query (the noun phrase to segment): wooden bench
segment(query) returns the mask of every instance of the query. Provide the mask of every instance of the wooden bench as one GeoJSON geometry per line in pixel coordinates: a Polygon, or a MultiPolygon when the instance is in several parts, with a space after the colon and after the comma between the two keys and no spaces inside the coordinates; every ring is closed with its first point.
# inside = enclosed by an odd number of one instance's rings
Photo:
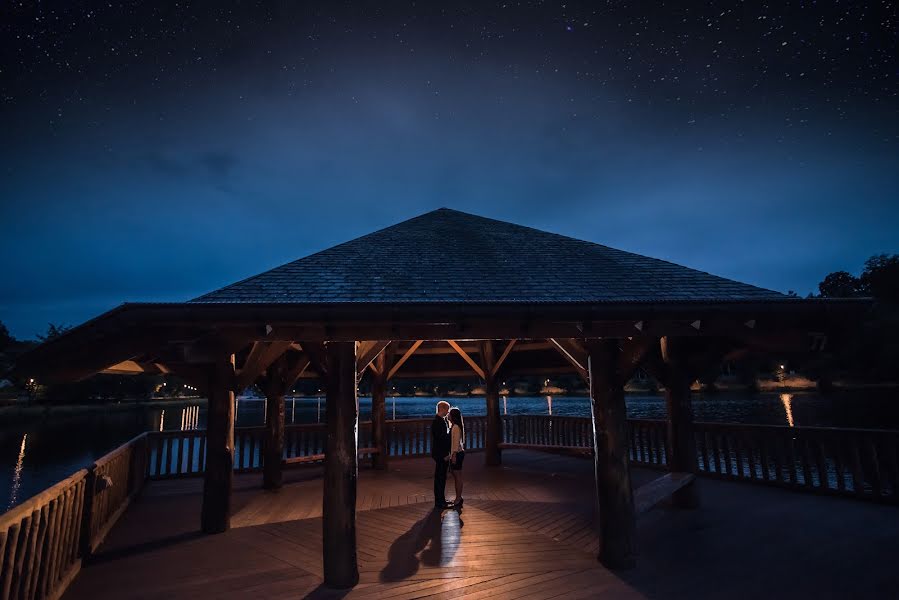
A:
{"type": "Polygon", "coordinates": [[[635,511],[637,515],[645,513],[664,500],[670,497],[677,491],[693,482],[696,476],[690,473],[672,472],[664,475],[638,488],[634,493],[634,497],[635,511]]]}
{"type": "Polygon", "coordinates": [[[584,458],[592,457],[593,453],[593,449],[589,447],[577,446],[537,445],[533,444],[501,443],[497,445],[501,449],[521,449],[530,450],[584,458]]]}
{"type": "MultiPolygon", "coordinates": [[[[325,454],[322,453],[303,456],[293,457],[282,459],[282,466],[285,467],[322,462],[325,458],[325,454]]],[[[375,447],[368,447],[364,448],[358,448],[358,456],[369,456],[379,454],[379,449],[375,447]]]]}

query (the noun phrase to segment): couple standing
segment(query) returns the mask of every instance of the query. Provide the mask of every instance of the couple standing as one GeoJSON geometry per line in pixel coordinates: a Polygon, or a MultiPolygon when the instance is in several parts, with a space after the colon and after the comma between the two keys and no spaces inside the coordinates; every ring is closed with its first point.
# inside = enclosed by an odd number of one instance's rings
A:
{"type": "Polygon", "coordinates": [[[461,509],[463,504],[462,492],[463,488],[462,469],[465,454],[464,449],[464,427],[460,409],[456,407],[451,408],[449,403],[445,401],[439,401],[436,407],[436,415],[432,423],[431,456],[435,462],[434,487],[435,507],[440,509],[447,508],[456,508],[461,509]],[[450,503],[445,500],[445,489],[447,477],[447,470],[451,470],[454,481],[455,499],[450,503]]]}

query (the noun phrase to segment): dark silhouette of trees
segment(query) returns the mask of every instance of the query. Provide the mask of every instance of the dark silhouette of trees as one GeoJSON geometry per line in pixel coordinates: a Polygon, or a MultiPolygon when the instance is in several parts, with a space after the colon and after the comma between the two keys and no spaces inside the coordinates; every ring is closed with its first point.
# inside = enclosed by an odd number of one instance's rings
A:
{"type": "Polygon", "coordinates": [[[41,342],[45,342],[51,340],[60,336],[70,329],[72,327],[68,325],[60,325],[49,323],[48,328],[46,333],[42,335],[38,334],[38,338],[41,342]]]}
{"type": "Polygon", "coordinates": [[[864,269],[859,278],[862,289],[866,294],[879,300],[895,304],[899,303],[899,255],[880,254],[871,257],[865,263],[864,269]]]}
{"type": "Polygon", "coordinates": [[[819,292],[822,297],[833,298],[842,298],[859,297],[864,295],[861,280],[846,271],[839,271],[828,274],[819,285],[819,292]]]}
{"type": "Polygon", "coordinates": [[[866,381],[895,381],[899,376],[897,365],[899,361],[899,255],[880,254],[873,256],[867,260],[861,273],[858,277],[844,271],[829,273],[818,286],[822,297],[837,298],[869,297],[874,299],[874,304],[861,323],[854,325],[842,335],[835,354],[826,369],[831,372],[840,371],[851,378],[866,381]]]}

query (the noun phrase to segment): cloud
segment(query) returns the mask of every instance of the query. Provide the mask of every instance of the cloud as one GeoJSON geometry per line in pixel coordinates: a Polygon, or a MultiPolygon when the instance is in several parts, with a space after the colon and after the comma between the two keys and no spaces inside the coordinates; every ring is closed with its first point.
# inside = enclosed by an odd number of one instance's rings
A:
{"type": "Polygon", "coordinates": [[[139,161],[153,173],[176,179],[207,177],[218,180],[228,179],[235,171],[240,161],[235,153],[226,151],[207,151],[199,153],[192,153],[186,157],[177,157],[162,151],[153,151],[139,156],[139,161]]]}

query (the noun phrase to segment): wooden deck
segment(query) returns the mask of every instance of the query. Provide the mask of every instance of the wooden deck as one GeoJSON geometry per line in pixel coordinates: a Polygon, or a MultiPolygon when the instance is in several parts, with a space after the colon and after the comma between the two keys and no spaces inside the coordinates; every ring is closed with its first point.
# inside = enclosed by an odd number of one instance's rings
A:
{"type": "MultiPolygon", "coordinates": [[[[899,512],[893,507],[836,498],[818,497],[747,484],[701,480],[703,508],[691,511],[660,507],[641,517],[638,526],[640,553],[636,569],[614,574],[595,561],[598,544],[593,525],[593,482],[590,461],[523,450],[508,450],[501,468],[485,468],[481,454],[473,454],[466,460],[466,503],[463,511],[433,511],[429,494],[432,463],[429,459],[393,460],[389,471],[360,471],[357,521],[361,583],[351,591],[332,592],[321,587],[321,469],[307,467],[288,472],[284,489],[275,493],[259,490],[260,475],[237,476],[231,531],[210,537],[198,533],[201,479],[152,482],[114,528],[89,565],[80,574],[64,598],[282,598],[551,598],[622,597],[694,598],[707,597],[887,597],[899,588],[899,577],[893,567],[899,530],[899,512]]],[[[634,469],[634,487],[658,477],[658,472],[634,469]]]]}

